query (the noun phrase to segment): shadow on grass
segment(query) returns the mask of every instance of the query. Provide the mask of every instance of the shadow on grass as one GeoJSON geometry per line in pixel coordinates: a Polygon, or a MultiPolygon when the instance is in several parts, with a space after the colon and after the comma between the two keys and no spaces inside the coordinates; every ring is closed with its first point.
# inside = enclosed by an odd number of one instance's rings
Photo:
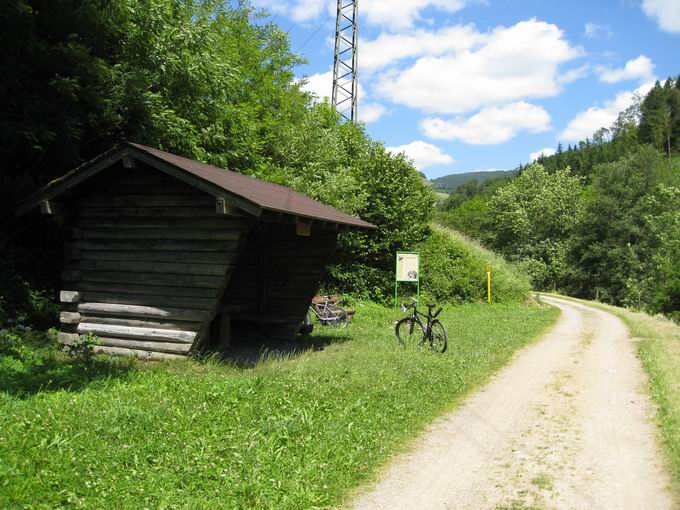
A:
{"type": "Polygon", "coordinates": [[[221,353],[221,357],[224,362],[240,368],[251,368],[262,362],[273,359],[287,359],[294,358],[311,351],[322,351],[331,345],[341,344],[349,340],[349,336],[312,335],[299,337],[297,341],[279,342],[257,339],[236,339],[227,352],[221,353]]]}
{"type": "Polygon", "coordinates": [[[79,360],[70,358],[58,352],[51,352],[42,354],[35,353],[26,359],[0,355],[0,393],[5,393],[18,398],[27,398],[34,394],[61,390],[74,391],[79,391],[96,381],[108,379],[125,377],[128,372],[133,369],[133,362],[128,359],[118,359],[107,356],[99,356],[86,360],[79,360]]]}

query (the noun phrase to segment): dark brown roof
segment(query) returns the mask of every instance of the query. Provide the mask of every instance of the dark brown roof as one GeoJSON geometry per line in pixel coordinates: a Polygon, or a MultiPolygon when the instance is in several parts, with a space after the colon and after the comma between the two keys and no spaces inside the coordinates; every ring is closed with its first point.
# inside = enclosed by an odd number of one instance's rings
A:
{"type": "MultiPolygon", "coordinates": [[[[215,186],[245,201],[247,205],[253,204],[253,209],[266,210],[304,218],[346,225],[352,227],[374,229],[374,225],[336,209],[286,187],[256,179],[248,176],[135,143],[126,143],[68,174],[38,195],[39,199],[32,205],[35,206],[41,200],[52,198],[60,193],[56,188],[67,186],[69,181],[78,177],[86,178],[87,170],[97,164],[101,166],[101,162],[118,160],[124,152],[135,159],[135,155],[153,167],[154,161],[166,163],[179,170],[188,173],[204,182],[215,186]]],[[[29,204],[22,209],[28,209],[29,204]]]]}

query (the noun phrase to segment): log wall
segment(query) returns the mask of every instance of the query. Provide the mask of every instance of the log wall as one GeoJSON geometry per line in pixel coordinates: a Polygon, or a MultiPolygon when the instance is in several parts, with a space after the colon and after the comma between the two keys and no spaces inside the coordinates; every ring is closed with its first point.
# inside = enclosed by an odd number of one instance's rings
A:
{"type": "Polygon", "coordinates": [[[312,227],[310,236],[297,235],[294,223],[271,223],[261,222],[253,227],[222,299],[222,305],[226,307],[246,305],[248,311],[232,314],[233,336],[237,339],[255,335],[274,340],[290,340],[295,336],[312,298],[316,294],[337,243],[337,231],[312,227]]]}
{"type": "Polygon", "coordinates": [[[184,356],[206,338],[210,324],[251,226],[249,219],[234,212],[222,214],[215,211],[215,198],[154,169],[139,167],[130,170],[120,165],[109,169],[72,192],[75,215],[66,219],[70,234],[65,244],[65,265],[62,275],[63,287],[61,309],[61,341],[70,344],[79,334],[93,333],[101,338],[100,350],[117,354],[132,354],[150,358],[184,356]]]}

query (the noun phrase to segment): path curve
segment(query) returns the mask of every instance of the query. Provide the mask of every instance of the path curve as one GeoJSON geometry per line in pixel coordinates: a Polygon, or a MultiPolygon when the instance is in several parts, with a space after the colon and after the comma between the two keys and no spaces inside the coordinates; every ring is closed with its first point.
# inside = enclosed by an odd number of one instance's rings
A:
{"type": "Polygon", "coordinates": [[[440,509],[487,509],[532,507],[570,509],[673,509],[669,478],[656,442],[653,407],[646,393],[647,380],[626,327],[616,316],[595,308],[552,296],[541,296],[544,301],[561,309],[561,317],[556,326],[539,342],[525,349],[485,387],[473,395],[456,411],[439,419],[426,430],[408,453],[398,456],[387,468],[378,482],[354,500],[351,506],[357,510],[440,509]]]}

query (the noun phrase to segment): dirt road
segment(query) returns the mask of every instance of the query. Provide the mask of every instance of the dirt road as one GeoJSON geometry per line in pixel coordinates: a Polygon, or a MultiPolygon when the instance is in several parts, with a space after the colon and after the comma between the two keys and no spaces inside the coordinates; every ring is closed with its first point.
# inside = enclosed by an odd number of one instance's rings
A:
{"type": "Polygon", "coordinates": [[[632,509],[659,509],[674,508],[669,488],[670,482],[657,446],[652,406],[645,392],[646,379],[627,329],[618,318],[600,310],[553,297],[543,297],[544,301],[562,309],[561,320],[544,339],[523,351],[483,389],[470,397],[461,408],[431,425],[409,452],[399,457],[386,469],[377,485],[366,489],[351,505],[357,509],[492,509],[505,508],[632,509]]]}

